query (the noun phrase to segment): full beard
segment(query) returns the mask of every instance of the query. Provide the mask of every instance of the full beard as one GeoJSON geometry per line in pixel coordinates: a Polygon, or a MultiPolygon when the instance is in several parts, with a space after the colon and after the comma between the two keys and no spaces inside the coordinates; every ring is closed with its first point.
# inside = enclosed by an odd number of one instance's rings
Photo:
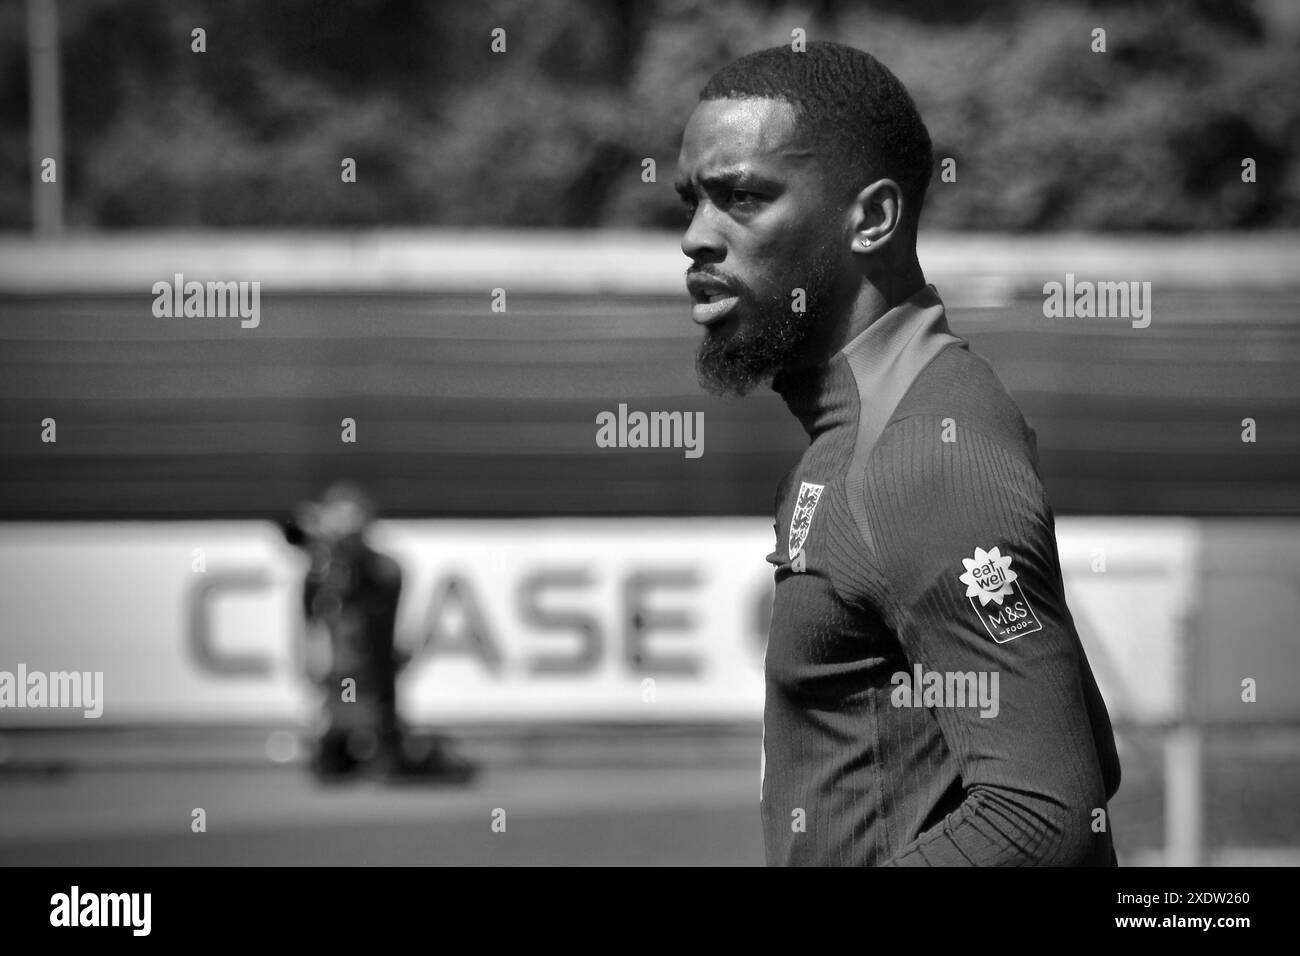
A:
{"type": "Polygon", "coordinates": [[[743,396],[778,373],[799,362],[817,326],[825,320],[833,299],[833,278],[828,255],[816,256],[811,276],[806,273],[798,279],[791,278],[789,289],[801,287],[805,289],[805,312],[794,312],[790,293],[774,293],[769,297],[760,298],[747,288],[738,286],[735,290],[740,299],[738,309],[743,320],[729,333],[722,331],[727,323],[707,329],[696,356],[696,369],[701,386],[713,394],[743,396]]]}

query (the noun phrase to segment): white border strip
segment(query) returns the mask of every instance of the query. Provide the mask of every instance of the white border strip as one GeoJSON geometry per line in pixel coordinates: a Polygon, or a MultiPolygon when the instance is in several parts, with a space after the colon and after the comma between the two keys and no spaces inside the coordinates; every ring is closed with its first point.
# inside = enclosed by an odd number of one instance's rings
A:
{"type": "MultiPolygon", "coordinates": [[[[680,252],[678,233],[610,231],[574,232],[548,231],[384,230],[354,233],[286,232],[146,232],[78,234],[52,241],[14,234],[0,237],[0,293],[39,294],[104,292],[148,294],[153,283],[181,273],[189,280],[258,280],[266,292],[483,292],[497,287],[564,294],[684,295],[685,256],[680,252]]],[[[1043,283],[1071,272],[1082,278],[1143,280],[1185,289],[1235,287],[1300,288],[1300,233],[1222,234],[1185,238],[1078,235],[1026,236],[930,233],[921,240],[920,257],[929,281],[988,291],[994,301],[1014,291],[1040,291],[1043,283]]]]}

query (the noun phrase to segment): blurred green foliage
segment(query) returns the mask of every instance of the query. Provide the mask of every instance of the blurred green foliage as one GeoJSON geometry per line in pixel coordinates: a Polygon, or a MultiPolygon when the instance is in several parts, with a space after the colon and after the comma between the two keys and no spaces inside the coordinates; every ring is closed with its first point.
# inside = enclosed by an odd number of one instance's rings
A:
{"type": "MultiPolygon", "coordinates": [[[[434,3],[417,0],[60,0],[68,221],[73,227],[446,225],[508,227],[679,226],[683,220],[671,183],[681,129],[708,74],[738,54],[789,41],[792,29],[866,48],[892,68],[914,94],[931,131],[937,156],[957,159],[956,183],[933,182],[925,222],[932,227],[991,230],[1188,230],[1300,226],[1299,5],[1288,0],[1101,2],[883,0],[794,4],[753,0],[489,0],[477,3],[434,3]],[[341,158],[357,159],[358,182],[340,182],[341,158]],[[1258,183],[1241,183],[1242,157],[1258,161],[1258,183]],[[192,53],[190,35],[195,26],[207,30],[207,53],[192,53]],[[642,159],[658,163],[658,182],[642,183],[642,159]],[[506,53],[489,50],[495,27],[506,29],[506,53]],[[1089,49],[1097,26],[1107,31],[1107,53],[1089,49]]],[[[4,0],[0,16],[0,225],[30,225],[25,3],[4,0]]]]}

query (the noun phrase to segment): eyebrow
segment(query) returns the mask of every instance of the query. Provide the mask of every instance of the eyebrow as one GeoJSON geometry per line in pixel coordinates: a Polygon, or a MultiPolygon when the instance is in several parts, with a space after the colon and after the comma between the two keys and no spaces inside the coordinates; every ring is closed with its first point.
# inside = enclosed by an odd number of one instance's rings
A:
{"type": "MultiPolygon", "coordinates": [[[[771,185],[770,181],[756,174],[753,170],[743,166],[721,167],[700,179],[700,184],[705,190],[738,186],[758,186],[771,185]]],[[[679,180],[674,183],[675,190],[684,201],[689,201],[694,198],[695,192],[690,180],[679,180]]]]}

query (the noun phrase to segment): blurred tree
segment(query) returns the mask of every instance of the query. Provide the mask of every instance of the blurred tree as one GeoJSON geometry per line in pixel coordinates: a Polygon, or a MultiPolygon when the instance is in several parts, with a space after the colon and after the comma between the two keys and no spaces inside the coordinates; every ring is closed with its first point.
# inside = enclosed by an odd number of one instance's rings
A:
{"type": "MultiPolygon", "coordinates": [[[[957,160],[957,183],[933,183],[926,218],[931,227],[1001,230],[1187,230],[1300,226],[1300,79],[1296,9],[1276,0],[1159,0],[1139,8],[1104,0],[1077,2],[903,0],[786,2],[779,0],[489,0],[479,3],[361,0],[327,5],[308,0],[61,0],[68,218],[75,227],[417,225],[678,227],[682,217],[670,184],[681,129],[708,74],[736,55],[790,40],[791,29],[856,45],[879,55],[913,91],[935,140],[936,156],[957,160]],[[1241,183],[1240,161],[1249,155],[1258,163],[1258,183],[1241,183]],[[207,30],[207,53],[190,52],[190,30],[207,30]],[[357,160],[357,182],[340,181],[342,158],[357,160]],[[1107,30],[1107,52],[1090,51],[1091,30],[1107,30]],[[506,29],[506,53],[491,52],[491,31],[506,29]],[[656,159],[657,183],[640,179],[644,158],[656,159]]],[[[0,3],[0,154],[0,225],[29,227],[24,4],[0,3]]]]}

